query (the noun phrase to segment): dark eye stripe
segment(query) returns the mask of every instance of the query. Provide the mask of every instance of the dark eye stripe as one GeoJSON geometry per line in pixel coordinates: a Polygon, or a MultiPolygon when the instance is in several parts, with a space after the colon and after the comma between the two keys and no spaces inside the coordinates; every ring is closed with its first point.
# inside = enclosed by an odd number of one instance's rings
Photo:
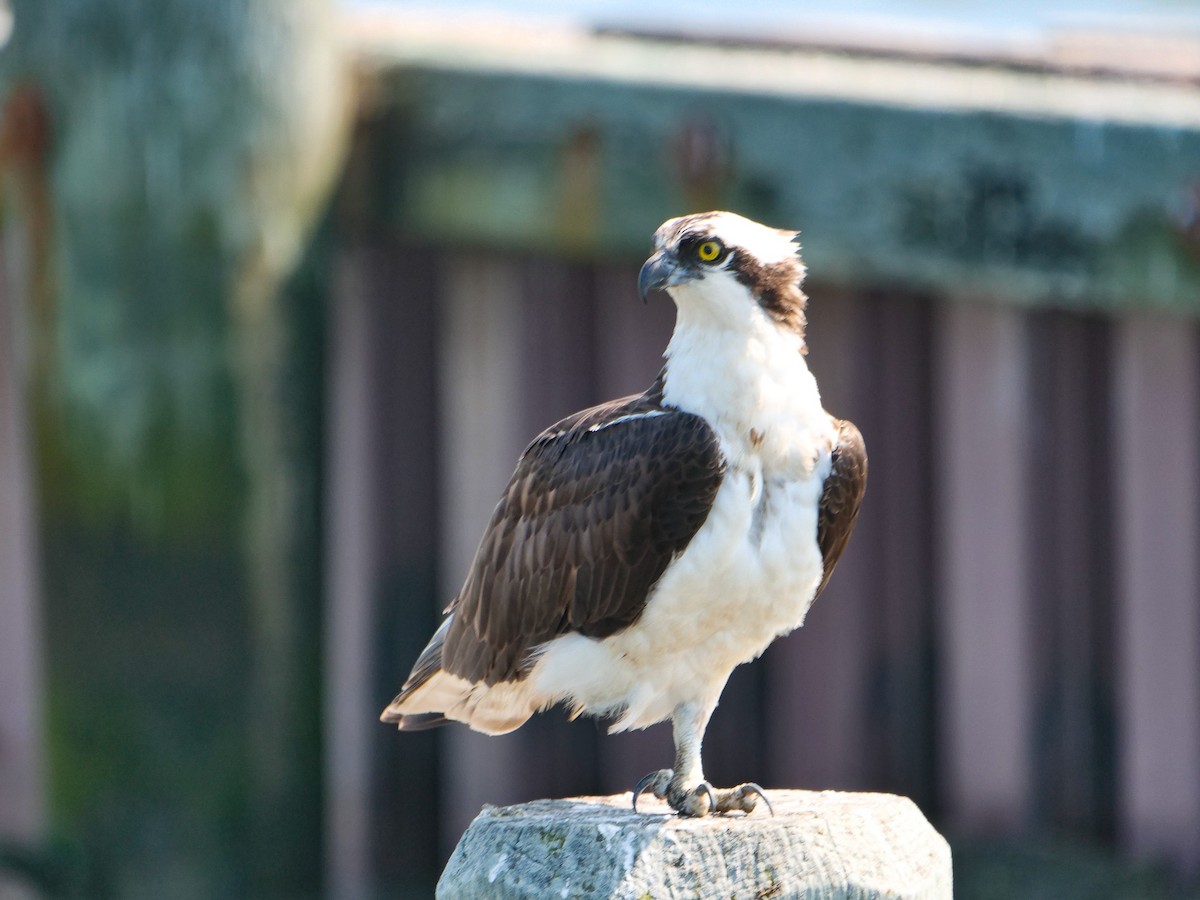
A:
{"type": "Polygon", "coordinates": [[[722,241],[708,233],[703,232],[686,232],[679,236],[676,242],[678,256],[682,259],[691,259],[709,266],[717,264],[731,255],[730,249],[724,245],[722,241]],[[710,244],[716,246],[716,254],[707,256],[701,255],[701,250],[710,244]]]}

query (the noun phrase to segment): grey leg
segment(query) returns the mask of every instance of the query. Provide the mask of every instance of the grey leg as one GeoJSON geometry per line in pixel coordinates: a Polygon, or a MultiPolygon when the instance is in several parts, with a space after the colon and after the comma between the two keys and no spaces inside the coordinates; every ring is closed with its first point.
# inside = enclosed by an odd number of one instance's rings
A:
{"type": "Polygon", "coordinates": [[[674,768],[658,770],[647,775],[636,786],[633,793],[633,807],[636,812],[638,796],[644,792],[650,792],[660,799],[665,799],[681,816],[696,817],[739,810],[748,813],[753,810],[759,796],[771,807],[760,787],[753,784],[745,784],[731,789],[718,791],[704,778],[701,756],[702,741],[712,710],[695,704],[683,704],[673,712],[672,721],[676,756],[674,768]]]}

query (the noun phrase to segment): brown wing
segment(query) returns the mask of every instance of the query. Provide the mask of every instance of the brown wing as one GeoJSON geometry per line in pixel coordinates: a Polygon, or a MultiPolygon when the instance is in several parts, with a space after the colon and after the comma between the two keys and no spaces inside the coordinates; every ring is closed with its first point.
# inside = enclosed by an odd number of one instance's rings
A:
{"type": "Polygon", "coordinates": [[[832,467],[824,485],[818,513],[818,544],[822,554],[824,574],[816,593],[819,596],[827,583],[845,547],[856,520],[866,488],[868,464],[864,442],[858,428],[848,420],[834,420],[838,430],[838,438],[832,450],[832,467]]]}
{"type": "Polygon", "coordinates": [[[527,448],[486,530],[462,590],[450,607],[451,617],[419,661],[404,690],[415,689],[437,666],[452,674],[489,685],[523,678],[535,649],[553,637],[572,631],[601,639],[637,621],[650,590],[674,556],[682,550],[704,522],[723,476],[724,463],[715,435],[702,418],[660,406],[644,395],[579,413],[546,431],[527,448]]]}

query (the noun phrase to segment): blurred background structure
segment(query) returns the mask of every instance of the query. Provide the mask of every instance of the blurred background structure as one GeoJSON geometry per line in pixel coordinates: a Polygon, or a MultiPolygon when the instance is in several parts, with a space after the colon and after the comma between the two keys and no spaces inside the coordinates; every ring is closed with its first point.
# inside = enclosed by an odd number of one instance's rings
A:
{"type": "Polygon", "coordinates": [[[482,803],[623,790],[671,755],[667,728],[616,737],[552,711],[502,739],[452,729],[402,736],[376,722],[455,591],[492,506],[526,440],[565,412],[643,388],[656,371],[674,316],[665,298],[644,308],[633,286],[653,229],[667,216],[721,207],[800,232],[810,273],[810,359],[830,410],[860,424],[873,460],[867,501],[844,563],[803,629],[733,676],[705,743],[713,781],[907,793],[952,840],[962,897],[1176,897],[1200,895],[1200,62],[1200,11],[1170,0],[1044,5],[878,1],[836,15],[815,4],[553,3],[337,4],[329,0],[166,0],[137,10],[122,0],[11,0],[0,72],[0,897],[426,897],[459,833],[482,803]]]}

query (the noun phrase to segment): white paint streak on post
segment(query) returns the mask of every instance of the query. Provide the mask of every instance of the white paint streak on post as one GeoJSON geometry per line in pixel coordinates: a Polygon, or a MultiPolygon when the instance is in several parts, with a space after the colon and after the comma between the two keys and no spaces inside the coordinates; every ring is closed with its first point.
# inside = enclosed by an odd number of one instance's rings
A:
{"type": "Polygon", "coordinates": [[[943,480],[937,503],[942,676],[941,693],[944,794],[952,822],[968,830],[1011,829],[1020,825],[1029,814],[1031,791],[1031,618],[1026,525],[1029,513],[1027,470],[1031,435],[1026,331],[1022,312],[1007,307],[941,303],[935,329],[935,421],[942,424],[938,439],[943,480]]]}
{"type": "Polygon", "coordinates": [[[1121,718],[1118,724],[1120,779],[1118,803],[1119,831],[1125,845],[1143,856],[1167,856],[1194,872],[1200,865],[1200,531],[1200,462],[1195,455],[1200,433],[1200,362],[1195,326],[1182,320],[1144,316],[1120,321],[1115,334],[1117,598],[1116,606],[1121,718]]]}
{"type": "Polygon", "coordinates": [[[354,900],[368,896],[371,882],[370,857],[371,758],[369,729],[377,726],[378,711],[371,695],[370,659],[373,586],[379,563],[373,525],[378,521],[371,450],[375,442],[371,366],[371,320],[365,280],[369,253],[362,248],[345,250],[335,279],[336,315],[331,316],[330,383],[327,413],[327,443],[329,456],[326,504],[329,524],[327,533],[325,655],[326,686],[324,706],[327,841],[325,849],[329,895],[354,900]]]}
{"type": "MultiPolygon", "coordinates": [[[[442,268],[441,345],[438,353],[442,516],[440,582],[450,596],[462,583],[481,536],[527,438],[521,428],[521,271],[517,264],[484,257],[450,255],[442,268]]],[[[506,803],[519,799],[521,765],[518,736],[488,737],[454,724],[446,729],[442,830],[447,849],[451,848],[483,803],[506,803]]]]}

